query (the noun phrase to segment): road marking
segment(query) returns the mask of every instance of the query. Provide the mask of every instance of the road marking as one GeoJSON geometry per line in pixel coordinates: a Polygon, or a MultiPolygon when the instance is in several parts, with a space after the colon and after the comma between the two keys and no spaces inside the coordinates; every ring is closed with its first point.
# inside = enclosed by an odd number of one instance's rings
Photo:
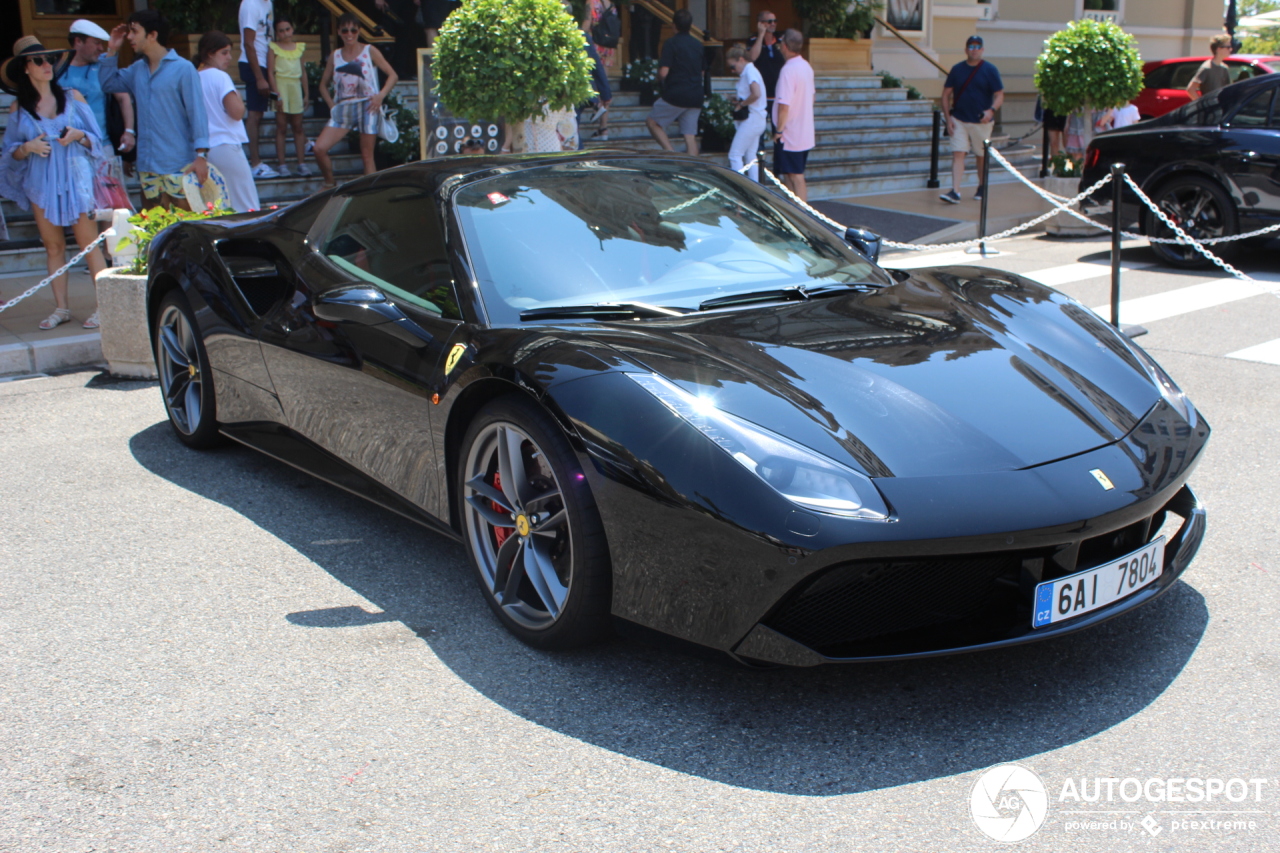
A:
{"type": "MultiPolygon", "coordinates": [[[[1142,324],[1172,317],[1260,295],[1278,293],[1278,287],[1275,283],[1258,280],[1244,281],[1233,278],[1225,278],[1121,302],[1120,315],[1122,322],[1129,324],[1142,324]]],[[[1100,316],[1110,316],[1110,304],[1091,309],[1100,316]]]]}
{"type": "MultiPolygon", "coordinates": [[[[1053,287],[1099,277],[1109,276],[1111,271],[1110,262],[1104,263],[1074,263],[1021,274],[1042,284],[1053,287]]],[[[1149,269],[1152,264],[1131,264],[1122,262],[1121,267],[1126,270],[1136,270],[1149,269]]]]}
{"type": "Polygon", "coordinates": [[[1280,365],[1280,339],[1270,341],[1226,354],[1227,357],[1239,359],[1280,365]]]}
{"type": "Polygon", "coordinates": [[[977,254],[968,254],[963,251],[944,252],[932,255],[914,255],[890,256],[883,259],[883,267],[896,269],[912,269],[931,266],[939,266],[951,264],[964,264],[968,265],[980,263],[991,258],[1001,258],[1011,256],[1017,253],[1006,250],[1001,250],[999,255],[990,255],[986,258],[977,254]]]}

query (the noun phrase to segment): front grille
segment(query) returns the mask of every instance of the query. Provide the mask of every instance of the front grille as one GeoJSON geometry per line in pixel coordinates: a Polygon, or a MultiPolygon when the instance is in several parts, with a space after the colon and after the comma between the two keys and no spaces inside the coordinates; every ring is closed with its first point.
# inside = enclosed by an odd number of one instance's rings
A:
{"type": "MultiPolygon", "coordinates": [[[[836,658],[915,653],[991,642],[1030,631],[1031,606],[1035,585],[1109,562],[1137,550],[1159,533],[1172,504],[1150,516],[1111,532],[1054,547],[994,553],[848,562],[835,565],[797,584],[763,621],[765,625],[825,655],[836,658]]],[[[1171,541],[1178,531],[1165,530],[1171,541]]]]}
{"type": "Polygon", "coordinates": [[[997,615],[991,612],[1018,608],[1018,584],[1023,554],[1007,553],[930,559],[859,562],[836,565],[792,593],[764,624],[824,654],[842,657],[842,647],[890,634],[898,634],[937,625],[964,623],[997,615]]]}

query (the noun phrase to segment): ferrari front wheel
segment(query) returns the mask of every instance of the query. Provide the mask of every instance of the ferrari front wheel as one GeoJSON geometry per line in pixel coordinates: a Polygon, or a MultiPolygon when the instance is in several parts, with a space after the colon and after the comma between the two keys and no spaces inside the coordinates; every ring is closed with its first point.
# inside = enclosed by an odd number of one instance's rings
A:
{"type": "Polygon", "coordinates": [[[590,489],[569,444],[550,416],[532,401],[513,394],[490,402],[479,412],[466,431],[457,465],[458,487],[465,545],[488,603],[505,627],[526,643],[544,649],[563,649],[586,645],[608,635],[611,598],[611,570],[604,530],[590,489]]]}
{"type": "Polygon", "coordinates": [[[186,299],[180,290],[172,290],[163,297],[157,314],[153,340],[154,352],[163,399],[170,422],[179,439],[190,447],[204,449],[220,443],[215,411],[214,389],[206,351],[186,299]]]}

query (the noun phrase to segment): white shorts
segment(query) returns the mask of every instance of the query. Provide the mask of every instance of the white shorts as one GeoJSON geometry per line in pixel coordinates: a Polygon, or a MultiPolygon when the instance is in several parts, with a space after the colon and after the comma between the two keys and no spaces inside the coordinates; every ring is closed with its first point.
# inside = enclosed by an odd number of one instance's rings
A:
{"type": "Polygon", "coordinates": [[[956,153],[967,153],[972,150],[976,155],[981,155],[984,141],[990,138],[994,127],[994,122],[982,124],[978,123],[968,123],[953,119],[955,129],[950,138],[951,142],[951,152],[956,153]]]}

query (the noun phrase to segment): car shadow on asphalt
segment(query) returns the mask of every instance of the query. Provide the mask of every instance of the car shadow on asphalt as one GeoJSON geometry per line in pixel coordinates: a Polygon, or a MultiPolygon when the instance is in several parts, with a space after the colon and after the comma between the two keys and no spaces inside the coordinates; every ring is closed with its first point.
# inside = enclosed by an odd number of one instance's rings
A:
{"type": "Polygon", "coordinates": [[[147,470],[196,495],[230,508],[284,542],[379,609],[316,603],[315,609],[279,615],[302,631],[316,631],[314,642],[325,643],[324,630],[398,621],[413,631],[451,672],[499,706],[527,721],[633,759],[741,788],[811,796],[848,794],[950,776],[1032,756],[1085,740],[1126,721],[1158,699],[1184,668],[1205,632],[1209,616],[1204,598],[1185,581],[1148,606],[1081,633],[1013,649],[918,661],[805,669],[754,670],[625,639],[574,653],[546,653],[527,648],[504,630],[486,607],[459,544],[255,452],[235,445],[208,452],[189,451],[178,442],[166,421],[134,434],[129,444],[135,459],[147,470]]]}

